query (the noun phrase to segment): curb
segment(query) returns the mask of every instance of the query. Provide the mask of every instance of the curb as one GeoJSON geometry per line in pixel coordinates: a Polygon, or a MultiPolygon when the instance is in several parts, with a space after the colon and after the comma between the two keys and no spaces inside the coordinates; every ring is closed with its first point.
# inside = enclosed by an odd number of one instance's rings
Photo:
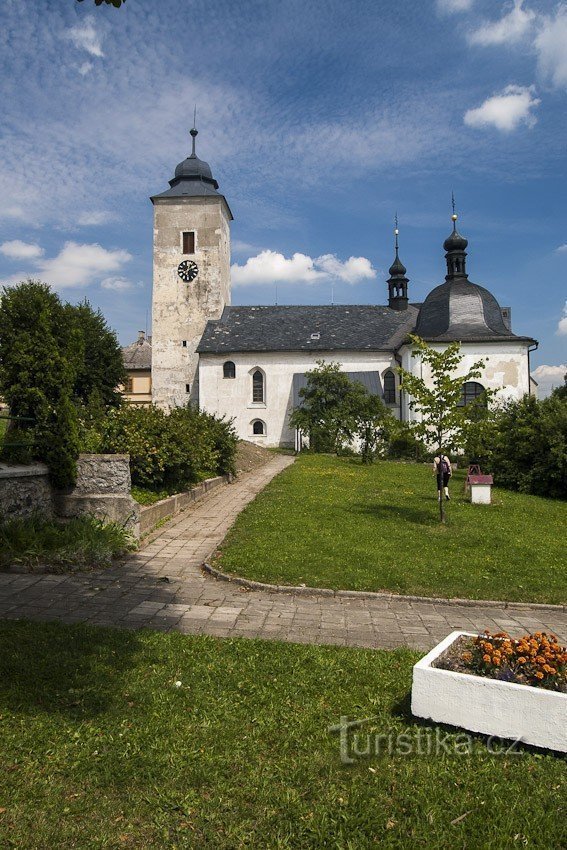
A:
{"type": "Polygon", "coordinates": [[[453,598],[433,597],[414,595],[403,595],[385,592],[377,592],[346,590],[338,590],[300,586],[274,585],[255,581],[224,573],[205,562],[201,569],[215,579],[235,584],[249,589],[306,596],[325,596],[342,598],[412,602],[418,602],[447,605],[459,607],[483,607],[534,611],[567,612],[567,605],[523,602],[512,602],[493,600],[477,600],[453,598]]]}

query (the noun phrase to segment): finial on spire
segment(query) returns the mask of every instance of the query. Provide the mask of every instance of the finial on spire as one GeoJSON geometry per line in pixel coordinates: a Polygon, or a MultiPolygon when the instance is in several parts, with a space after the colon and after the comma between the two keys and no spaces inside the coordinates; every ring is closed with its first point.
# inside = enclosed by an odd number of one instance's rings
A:
{"type": "Polygon", "coordinates": [[[194,117],[193,126],[191,130],[190,129],[190,134],[192,138],[192,149],[191,156],[196,158],[196,151],[195,147],[196,141],[196,137],[198,134],[196,127],[196,104],[194,110],[194,117]]]}
{"type": "Polygon", "coordinates": [[[451,216],[453,223],[453,227],[455,231],[456,229],[456,222],[458,217],[455,210],[456,208],[454,194],[453,190],[452,193],[452,216],[451,216]]]}
{"type": "Polygon", "coordinates": [[[395,245],[396,257],[398,257],[398,252],[399,248],[398,241],[399,230],[398,225],[398,215],[396,211],[395,216],[395,227],[394,231],[395,237],[395,245]]]}

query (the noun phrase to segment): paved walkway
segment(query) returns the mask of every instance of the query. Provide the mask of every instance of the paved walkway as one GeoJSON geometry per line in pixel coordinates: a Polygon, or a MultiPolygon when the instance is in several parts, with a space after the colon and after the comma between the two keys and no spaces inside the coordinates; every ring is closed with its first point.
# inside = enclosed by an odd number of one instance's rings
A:
{"type": "Polygon", "coordinates": [[[70,623],[79,621],[134,629],[144,627],[157,630],[236,637],[257,637],[297,642],[388,648],[405,645],[424,650],[429,649],[454,629],[477,630],[505,630],[515,634],[536,630],[552,631],[567,643],[567,613],[547,610],[456,605],[441,603],[317,595],[311,596],[248,590],[204,575],[199,567],[212,554],[243,507],[254,498],[273,477],[292,462],[292,458],[276,455],[264,468],[242,475],[234,484],[218,488],[162,528],[158,537],[137,553],[108,570],[64,576],[0,574],[0,617],[13,619],[54,620],[70,623]]]}

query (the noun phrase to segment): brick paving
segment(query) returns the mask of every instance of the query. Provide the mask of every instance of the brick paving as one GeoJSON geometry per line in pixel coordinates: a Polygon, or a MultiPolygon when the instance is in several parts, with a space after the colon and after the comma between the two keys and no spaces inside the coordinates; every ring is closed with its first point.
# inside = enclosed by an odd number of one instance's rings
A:
{"type": "Polygon", "coordinates": [[[62,576],[0,573],[0,618],[89,623],[132,629],[142,628],[226,637],[256,637],[306,643],[389,648],[404,645],[427,651],[454,629],[481,631],[486,628],[518,634],[536,630],[552,631],[567,643],[567,611],[489,606],[410,601],[400,598],[361,598],[249,590],[202,574],[200,567],[217,547],[243,507],[255,497],[271,479],[294,460],[278,454],[263,467],[240,476],[234,483],[216,489],[165,525],[143,549],[107,570],[62,576]]]}

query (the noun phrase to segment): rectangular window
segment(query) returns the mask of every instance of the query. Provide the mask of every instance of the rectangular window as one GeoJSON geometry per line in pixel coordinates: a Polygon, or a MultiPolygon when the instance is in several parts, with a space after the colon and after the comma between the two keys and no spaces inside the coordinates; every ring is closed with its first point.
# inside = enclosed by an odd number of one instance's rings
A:
{"type": "Polygon", "coordinates": [[[186,393],[190,393],[190,384],[188,383],[186,383],[185,388],[186,393]]]}
{"type": "Polygon", "coordinates": [[[184,340],[182,342],[182,347],[187,347],[187,342],[188,341],[184,340]]]}
{"type": "Polygon", "coordinates": [[[190,232],[183,232],[183,254],[195,254],[195,231],[190,232]]]}

